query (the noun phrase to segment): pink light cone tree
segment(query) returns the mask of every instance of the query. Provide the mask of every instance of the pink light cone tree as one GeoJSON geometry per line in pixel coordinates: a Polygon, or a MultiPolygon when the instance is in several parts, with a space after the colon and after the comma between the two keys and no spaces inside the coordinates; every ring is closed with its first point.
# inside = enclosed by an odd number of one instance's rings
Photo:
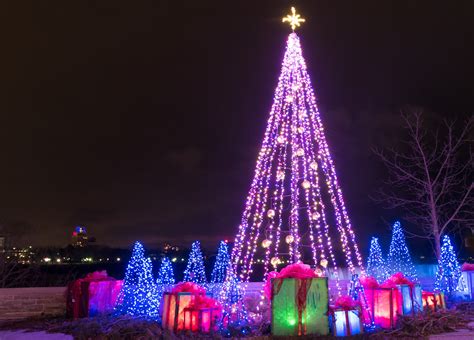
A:
{"type": "Polygon", "coordinates": [[[338,249],[342,251],[345,264],[353,274],[358,266],[363,270],[362,259],[356,241],[356,236],[350,221],[336,173],[335,166],[330,154],[323,126],[297,34],[292,32],[288,38],[282,68],[268,120],[263,142],[259,153],[254,177],[247,198],[231,257],[235,272],[239,274],[243,283],[249,280],[258,257],[264,266],[264,278],[271,269],[276,269],[281,260],[288,259],[292,264],[301,261],[314,266],[324,263],[332,268],[337,279],[338,260],[334,250],[338,249]]]}

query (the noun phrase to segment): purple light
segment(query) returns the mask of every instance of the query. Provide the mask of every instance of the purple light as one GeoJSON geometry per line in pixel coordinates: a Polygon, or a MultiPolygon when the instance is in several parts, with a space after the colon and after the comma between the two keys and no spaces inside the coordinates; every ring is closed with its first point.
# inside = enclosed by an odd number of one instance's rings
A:
{"type": "Polygon", "coordinates": [[[344,254],[346,264],[353,274],[357,265],[364,272],[361,256],[356,243],[355,236],[350,222],[336,174],[334,163],[330,155],[320,116],[303,57],[299,39],[296,33],[291,33],[288,38],[281,71],[263,141],[258,157],[254,176],[247,199],[231,257],[235,272],[239,274],[242,281],[247,282],[252,274],[254,261],[256,254],[262,254],[265,269],[264,276],[270,271],[270,265],[275,269],[278,264],[275,258],[282,259],[286,256],[292,262],[306,261],[315,266],[319,265],[321,260],[328,261],[337,278],[337,265],[333,247],[340,247],[344,254]],[[330,238],[330,230],[334,226],[339,233],[339,244],[330,238]],[[305,249],[311,249],[311,259],[305,258],[305,249]],[[331,227],[328,222],[329,216],[331,221],[331,227]]]}

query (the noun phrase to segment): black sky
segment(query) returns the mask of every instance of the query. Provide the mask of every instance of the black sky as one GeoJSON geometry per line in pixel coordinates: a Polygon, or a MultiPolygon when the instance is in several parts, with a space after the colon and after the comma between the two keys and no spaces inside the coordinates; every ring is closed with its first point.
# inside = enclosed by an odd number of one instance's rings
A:
{"type": "Polygon", "coordinates": [[[151,246],[167,239],[185,243],[198,238],[207,243],[234,236],[253,171],[278,75],[289,29],[280,22],[292,4],[308,19],[299,33],[349,210],[363,248],[372,232],[389,231],[381,219],[392,220],[393,214],[376,207],[368,197],[386,176],[371,151],[372,146],[395,144],[399,132],[398,109],[409,104],[423,106],[445,118],[472,114],[474,93],[474,1],[320,1],[42,1],[3,3],[0,11],[2,26],[0,121],[0,222],[5,226],[24,231],[24,241],[34,245],[67,244],[74,224],[84,224],[100,243],[125,246],[138,239],[151,246]]]}

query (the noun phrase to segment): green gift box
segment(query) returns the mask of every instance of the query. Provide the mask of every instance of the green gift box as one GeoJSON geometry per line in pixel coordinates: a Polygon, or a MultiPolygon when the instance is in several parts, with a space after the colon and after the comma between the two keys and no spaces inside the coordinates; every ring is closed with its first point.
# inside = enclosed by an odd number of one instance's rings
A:
{"type": "Polygon", "coordinates": [[[327,277],[322,278],[310,278],[306,279],[288,278],[278,278],[272,279],[272,335],[277,336],[319,335],[329,335],[328,310],[328,286],[327,277]]]}

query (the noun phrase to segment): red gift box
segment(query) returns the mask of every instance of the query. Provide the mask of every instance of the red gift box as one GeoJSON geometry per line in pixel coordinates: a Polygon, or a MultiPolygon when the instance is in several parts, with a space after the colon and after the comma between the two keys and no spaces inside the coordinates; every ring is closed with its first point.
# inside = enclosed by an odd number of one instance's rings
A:
{"type": "MultiPolygon", "coordinates": [[[[400,292],[397,288],[377,288],[369,289],[365,288],[365,293],[370,310],[373,316],[374,324],[383,328],[391,328],[395,327],[398,316],[402,314],[403,307],[402,306],[402,296],[400,292]]],[[[365,320],[369,320],[368,311],[364,311],[364,316],[365,320]]]]}
{"type": "Polygon", "coordinates": [[[217,322],[221,316],[221,309],[217,307],[209,308],[192,308],[184,308],[184,329],[189,330],[193,332],[197,332],[208,333],[212,330],[217,330],[217,322]]]}
{"type": "Polygon", "coordinates": [[[184,309],[190,306],[195,296],[195,294],[187,292],[171,293],[165,292],[163,296],[163,303],[162,326],[164,329],[168,329],[174,332],[176,332],[184,329],[184,309]]]}
{"type": "Polygon", "coordinates": [[[115,305],[116,300],[121,288],[123,282],[107,276],[106,271],[89,273],[85,278],[79,279],[69,283],[67,291],[67,315],[74,318],[89,317],[112,311],[115,305]]]}
{"type": "Polygon", "coordinates": [[[205,296],[206,292],[204,288],[196,284],[189,282],[183,282],[176,285],[170,293],[165,292],[163,296],[162,323],[162,328],[176,332],[184,329],[184,309],[192,306],[196,297],[205,296]]]}
{"type": "Polygon", "coordinates": [[[423,308],[426,309],[437,310],[442,309],[446,309],[444,294],[441,292],[427,292],[423,291],[422,294],[423,304],[423,308]]]}

